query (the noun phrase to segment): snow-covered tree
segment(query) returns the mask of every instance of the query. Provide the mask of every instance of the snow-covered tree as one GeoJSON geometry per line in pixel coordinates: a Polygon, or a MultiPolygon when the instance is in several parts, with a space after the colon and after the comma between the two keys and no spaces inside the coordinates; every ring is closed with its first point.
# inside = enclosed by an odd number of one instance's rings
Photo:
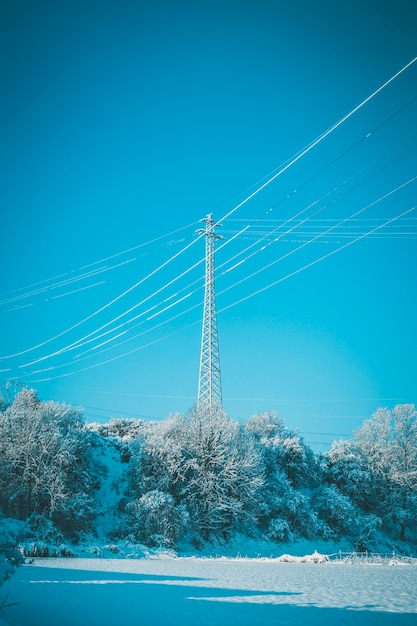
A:
{"type": "Polygon", "coordinates": [[[288,429],[281,418],[273,411],[272,411],[253,416],[246,423],[246,430],[252,434],[264,450],[264,456],[268,465],[283,471],[293,487],[307,487],[315,484],[319,476],[319,466],[317,460],[312,451],[303,441],[296,431],[288,429]]]}
{"type": "Polygon", "coordinates": [[[298,536],[311,537],[318,533],[320,524],[315,513],[311,508],[307,492],[309,488],[317,485],[320,473],[320,467],[312,452],[295,432],[289,430],[275,412],[270,412],[256,415],[246,422],[245,429],[255,442],[263,462],[265,479],[262,491],[262,513],[260,517],[260,526],[267,536],[275,541],[286,541],[298,536]]]}
{"type": "Polygon", "coordinates": [[[204,411],[196,407],[188,416],[186,434],[186,481],[183,492],[194,528],[204,540],[216,535],[226,537],[234,529],[250,531],[256,522],[259,512],[259,501],[260,489],[263,484],[263,469],[260,456],[252,440],[246,436],[244,430],[220,408],[204,411]]]}
{"type": "Polygon", "coordinates": [[[207,540],[213,537],[226,537],[232,529],[252,529],[258,516],[259,490],[262,483],[262,468],[259,455],[250,437],[220,409],[204,413],[195,408],[186,419],[176,414],[164,422],[153,424],[131,444],[130,479],[130,501],[127,505],[128,519],[128,529],[132,530],[132,521],[144,515],[145,508],[158,501],[166,511],[176,511],[174,517],[184,530],[184,510],[186,509],[189,521],[189,527],[196,540],[207,540]]]}
{"type": "Polygon", "coordinates": [[[415,537],[417,530],[417,412],[413,404],[396,405],[393,410],[382,408],[378,409],[371,419],[365,421],[363,425],[354,432],[354,440],[359,453],[372,475],[372,486],[373,494],[377,493],[380,504],[378,512],[385,521],[400,525],[400,539],[404,540],[407,528],[413,532],[415,537]]]}
{"type": "Polygon", "coordinates": [[[174,546],[176,542],[186,531],[188,523],[188,514],[181,495],[185,480],[185,419],[179,415],[172,415],[166,421],[148,424],[139,431],[129,446],[130,457],[128,474],[129,486],[127,497],[124,506],[126,521],[124,532],[134,536],[137,540],[153,545],[174,546]]]}
{"type": "Polygon", "coordinates": [[[326,457],[328,468],[327,478],[330,483],[334,483],[343,494],[349,496],[363,511],[381,518],[387,528],[397,529],[400,539],[405,539],[407,530],[412,537],[417,538],[417,413],[413,404],[398,405],[392,410],[380,408],[353,433],[353,442],[341,441],[334,444],[326,457]]]}
{"type": "Polygon", "coordinates": [[[374,480],[371,469],[364,457],[360,453],[356,443],[352,441],[339,440],[341,441],[334,442],[329,452],[325,453],[325,461],[327,465],[326,482],[336,485],[339,490],[345,495],[349,496],[360,508],[367,512],[372,512],[378,509],[378,494],[375,490],[374,480]]]}
{"type": "Polygon", "coordinates": [[[355,540],[358,547],[362,549],[366,547],[366,543],[380,523],[380,519],[374,515],[366,515],[352,502],[351,498],[341,493],[335,485],[319,487],[315,492],[312,499],[312,505],[318,514],[320,520],[324,521],[327,527],[324,531],[324,538],[339,539],[344,536],[350,537],[355,540]]]}
{"type": "Polygon", "coordinates": [[[131,460],[130,465],[130,484],[133,495],[139,497],[150,491],[158,490],[172,495],[178,505],[183,482],[185,478],[185,467],[184,452],[186,437],[185,431],[186,427],[184,418],[179,415],[173,415],[162,422],[149,424],[130,445],[131,460]]]}
{"type": "Polygon", "coordinates": [[[4,514],[23,520],[28,519],[33,513],[42,514],[52,519],[68,533],[84,530],[88,527],[94,515],[91,495],[97,479],[93,471],[93,463],[89,441],[90,435],[84,428],[80,412],[72,407],[54,402],[43,402],[39,400],[35,391],[30,389],[23,389],[6,409],[0,413],[0,455],[2,462],[0,469],[0,506],[4,514]]]}

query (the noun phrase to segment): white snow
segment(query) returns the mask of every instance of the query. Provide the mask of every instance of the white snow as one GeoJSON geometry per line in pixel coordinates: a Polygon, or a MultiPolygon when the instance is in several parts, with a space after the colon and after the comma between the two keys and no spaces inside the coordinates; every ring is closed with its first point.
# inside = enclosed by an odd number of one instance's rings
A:
{"type": "Polygon", "coordinates": [[[316,553],[285,562],[281,559],[166,557],[139,559],[39,559],[19,569],[9,585],[8,603],[18,603],[1,611],[1,619],[13,626],[122,626],[147,625],[192,626],[293,624],[378,625],[417,625],[417,565],[396,563],[349,563],[328,561],[316,553]]]}

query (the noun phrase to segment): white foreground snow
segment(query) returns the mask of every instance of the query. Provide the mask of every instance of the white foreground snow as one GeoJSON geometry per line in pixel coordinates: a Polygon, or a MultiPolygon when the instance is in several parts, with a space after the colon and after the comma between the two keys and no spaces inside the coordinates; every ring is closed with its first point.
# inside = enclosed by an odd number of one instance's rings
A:
{"type": "Polygon", "coordinates": [[[0,620],[15,626],[143,626],[153,625],[185,626],[252,625],[287,624],[384,625],[417,625],[417,566],[408,564],[315,562],[309,559],[305,562],[283,562],[276,559],[236,559],[157,558],[153,559],[39,559],[19,569],[10,584],[8,603],[18,603],[0,612],[0,620]]]}

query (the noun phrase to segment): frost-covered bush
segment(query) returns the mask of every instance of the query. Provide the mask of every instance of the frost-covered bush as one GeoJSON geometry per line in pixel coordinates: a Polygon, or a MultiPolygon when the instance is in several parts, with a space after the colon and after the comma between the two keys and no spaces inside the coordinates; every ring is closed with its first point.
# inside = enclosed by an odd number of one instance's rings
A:
{"type": "Polygon", "coordinates": [[[50,557],[73,556],[73,551],[67,545],[63,534],[51,520],[42,515],[37,514],[33,514],[26,522],[21,538],[20,547],[22,554],[26,557],[50,557]]]}
{"type": "Polygon", "coordinates": [[[327,464],[326,478],[329,483],[336,485],[339,490],[345,495],[349,497],[360,507],[365,511],[374,510],[378,505],[378,492],[374,483],[370,469],[360,454],[355,442],[341,440],[337,442],[334,442],[329,452],[325,453],[325,460],[327,464]]]}
{"type": "Polygon", "coordinates": [[[153,490],[145,494],[137,500],[130,502],[127,506],[127,513],[131,532],[137,540],[153,546],[174,547],[177,541],[184,533],[189,520],[187,511],[184,505],[175,505],[173,497],[166,493],[157,490],[153,490]]]}
{"type": "Polygon", "coordinates": [[[291,489],[288,493],[286,499],[282,500],[281,509],[285,514],[292,531],[296,536],[308,538],[312,538],[318,536],[322,536],[323,530],[322,524],[318,518],[318,516],[311,504],[311,499],[307,494],[295,489],[291,489]]]}
{"type": "Polygon", "coordinates": [[[32,542],[21,544],[21,551],[24,557],[40,558],[51,557],[51,558],[72,557],[74,556],[74,552],[68,545],[64,544],[57,546],[47,544],[41,541],[32,542]]]}
{"type": "Polygon", "coordinates": [[[342,494],[334,485],[321,487],[315,491],[312,501],[312,503],[318,515],[328,526],[335,538],[338,538],[343,535],[351,535],[355,533],[356,529],[356,518],[357,512],[350,498],[342,494]]]}
{"type": "Polygon", "coordinates": [[[371,538],[376,528],[380,525],[381,521],[377,516],[370,514],[366,514],[357,507],[348,496],[343,495],[334,485],[320,487],[314,494],[312,500],[312,504],[317,512],[318,516],[327,526],[329,530],[329,537],[324,538],[333,538],[337,539],[343,536],[347,536],[355,540],[358,546],[366,546],[367,541],[371,538]]]}
{"type": "Polygon", "coordinates": [[[104,425],[90,425],[90,428],[93,428],[99,432],[104,436],[114,438],[127,444],[130,443],[143,433],[148,430],[149,424],[140,419],[132,418],[114,418],[104,425]]]}
{"type": "Polygon", "coordinates": [[[92,527],[96,512],[94,498],[86,493],[73,494],[74,495],[55,511],[53,517],[56,524],[65,534],[73,539],[77,540],[79,536],[89,531],[92,527]]]}
{"type": "Polygon", "coordinates": [[[18,547],[20,535],[22,531],[23,523],[15,519],[5,518],[0,518],[0,586],[12,576],[17,566],[18,566],[22,563],[23,559],[18,547]]]}
{"type": "Polygon", "coordinates": [[[32,540],[36,539],[37,541],[49,544],[56,545],[61,544],[64,540],[63,534],[54,524],[52,520],[43,515],[36,513],[34,513],[27,521],[25,525],[25,531],[24,535],[25,539],[32,540]]]}
{"type": "Polygon", "coordinates": [[[281,542],[292,542],[295,538],[293,534],[287,521],[283,519],[279,518],[275,518],[270,521],[267,529],[266,536],[273,541],[278,543],[281,542]]]}
{"type": "Polygon", "coordinates": [[[275,497],[269,496],[270,509],[269,514],[264,519],[264,529],[266,526],[266,535],[275,540],[270,532],[271,526],[275,520],[285,521],[290,531],[288,538],[289,541],[299,537],[308,538],[320,537],[324,538],[325,532],[322,521],[318,517],[316,511],[312,508],[310,498],[307,494],[299,490],[295,489],[288,483],[280,486],[280,490],[276,492],[275,497]]]}
{"type": "Polygon", "coordinates": [[[130,444],[148,432],[150,424],[142,420],[134,418],[113,418],[106,424],[91,423],[86,425],[89,431],[96,434],[105,439],[111,440],[113,445],[119,450],[122,462],[128,463],[130,459],[132,450],[130,444]]]}

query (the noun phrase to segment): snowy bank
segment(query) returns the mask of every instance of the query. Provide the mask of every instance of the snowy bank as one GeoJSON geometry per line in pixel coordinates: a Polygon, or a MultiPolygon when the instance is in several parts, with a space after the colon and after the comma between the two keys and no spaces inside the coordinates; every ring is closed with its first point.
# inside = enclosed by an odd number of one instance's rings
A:
{"type": "Polygon", "coordinates": [[[321,554],[314,550],[314,553],[309,555],[299,556],[295,556],[287,554],[284,554],[276,559],[278,562],[299,563],[324,563],[330,561],[329,556],[321,554]]]}

